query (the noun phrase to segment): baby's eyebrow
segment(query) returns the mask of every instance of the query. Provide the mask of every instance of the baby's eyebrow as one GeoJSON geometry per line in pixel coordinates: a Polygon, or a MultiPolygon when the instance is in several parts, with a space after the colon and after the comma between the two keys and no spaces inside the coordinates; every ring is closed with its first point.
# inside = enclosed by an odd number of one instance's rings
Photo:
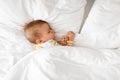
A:
{"type": "Polygon", "coordinates": [[[53,28],[49,27],[50,30],[53,30],[51,29],[53,28]]]}

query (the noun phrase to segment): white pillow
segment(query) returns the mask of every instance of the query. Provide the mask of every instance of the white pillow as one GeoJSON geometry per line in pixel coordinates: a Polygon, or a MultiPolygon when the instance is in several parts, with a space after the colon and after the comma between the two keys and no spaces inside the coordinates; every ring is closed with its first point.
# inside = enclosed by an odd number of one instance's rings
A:
{"type": "Polygon", "coordinates": [[[3,0],[1,1],[0,2],[0,6],[1,4],[0,11],[0,22],[11,26],[12,25],[16,25],[16,27],[21,29],[21,25],[22,26],[30,21],[38,19],[41,19],[49,22],[50,24],[55,30],[57,34],[64,34],[68,31],[73,31],[77,33],[79,32],[81,24],[83,18],[84,10],[86,4],[86,0],[11,0],[3,0]]]}
{"type": "Polygon", "coordinates": [[[27,22],[31,20],[32,20],[32,10],[33,12],[32,8],[33,9],[31,5],[32,4],[32,0],[26,1],[28,0],[11,0],[13,1],[9,0],[0,0],[0,7],[1,5],[0,10],[0,24],[4,25],[3,24],[6,26],[7,24],[8,28],[12,28],[21,30],[24,28],[22,26],[27,22]]]}
{"type": "Polygon", "coordinates": [[[88,17],[85,23],[81,32],[81,38],[80,42],[82,46],[96,47],[101,48],[116,48],[120,47],[120,8],[119,10],[120,6],[120,0],[96,0],[88,17]]]}
{"type": "Polygon", "coordinates": [[[29,46],[25,46],[29,43],[26,43],[26,40],[23,33],[23,26],[30,21],[37,19],[40,19],[48,21],[58,34],[62,33],[62,34],[66,33],[66,32],[71,30],[77,33],[79,31],[83,16],[85,6],[86,2],[86,0],[11,0],[0,0],[0,45],[1,45],[0,49],[4,49],[9,51],[12,50],[18,50],[15,52],[19,51],[20,53],[22,52],[29,51],[29,50],[29,46]]]}
{"type": "Polygon", "coordinates": [[[27,1],[25,0],[0,0],[0,7],[1,5],[0,10],[0,43],[1,47],[0,45],[0,50],[11,51],[16,51],[16,53],[21,53],[25,54],[24,52],[29,51],[31,50],[26,48],[28,48],[25,37],[24,38],[23,29],[23,25],[27,22],[31,20],[32,20],[32,11],[33,11],[31,6],[30,6],[32,2],[32,0],[27,1]]]}
{"type": "Polygon", "coordinates": [[[66,34],[66,32],[71,31],[75,31],[73,32],[78,33],[81,27],[80,27],[81,25],[84,13],[84,9],[86,4],[86,0],[35,0],[34,6],[34,10],[33,17],[35,19],[41,19],[49,22],[51,26],[55,31],[58,38],[60,38],[61,35],[66,34]]]}

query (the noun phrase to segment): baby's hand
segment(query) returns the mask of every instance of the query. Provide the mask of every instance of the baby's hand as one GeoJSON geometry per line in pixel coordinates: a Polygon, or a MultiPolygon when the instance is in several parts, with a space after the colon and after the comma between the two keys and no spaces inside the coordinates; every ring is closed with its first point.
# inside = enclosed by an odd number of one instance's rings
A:
{"type": "Polygon", "coordinates": [[[75,33],[71,31],[69,31],[65,37],[64,35],[61,39],[61,45],[65,45],[64,46],[68,45],[68,41],[71,42],[69,41],[74,41],[75,35],[75,33]]]}
{"type": "Polygon", "coordinates": [[[71,31],[70,30],[67,34],[69,42],[70,41],[74,41],[75,35],[75,33],[71,31]]]}
{"type": "Polygon", "coordinates": [[[68,39],[69,40],[68,36],[62,36],[61,41],[61,45],[66,46],[67,44],[68,39]]]}

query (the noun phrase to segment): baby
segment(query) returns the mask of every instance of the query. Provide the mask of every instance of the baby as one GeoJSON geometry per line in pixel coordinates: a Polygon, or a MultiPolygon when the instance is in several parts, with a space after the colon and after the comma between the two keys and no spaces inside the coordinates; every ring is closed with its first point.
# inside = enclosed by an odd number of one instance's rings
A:
{"type": "Polygon", "coordinates": [[[60,42],[56,41],[55,38],[55,32],[54,31],[46,21],[40,20],[35,20],[31,22],[27,24],[26,23],[24,30],[26,38],[32,43],[36,44],[36,47],[37,49],[45,47],[58,46],[59,45],[68,46],[66,45],[71,46],[73,43],[75,35],[74,32],[70,31],[67,33],[68,34],[62,37],[60,42]]]}

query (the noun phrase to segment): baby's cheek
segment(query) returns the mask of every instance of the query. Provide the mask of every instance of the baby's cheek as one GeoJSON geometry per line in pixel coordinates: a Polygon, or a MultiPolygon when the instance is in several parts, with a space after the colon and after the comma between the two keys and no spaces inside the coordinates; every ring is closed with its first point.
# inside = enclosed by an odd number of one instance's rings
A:
{"type": "Polygon", "coordinates": [[[52,36],[53,35],[48,36],[51,38],[52,36]]]}
{"type": "Polygon", "coordinates": [[[48,38],[53,38],[53,34],[52,34],[48,36],[50,37],[48,38]]]}

